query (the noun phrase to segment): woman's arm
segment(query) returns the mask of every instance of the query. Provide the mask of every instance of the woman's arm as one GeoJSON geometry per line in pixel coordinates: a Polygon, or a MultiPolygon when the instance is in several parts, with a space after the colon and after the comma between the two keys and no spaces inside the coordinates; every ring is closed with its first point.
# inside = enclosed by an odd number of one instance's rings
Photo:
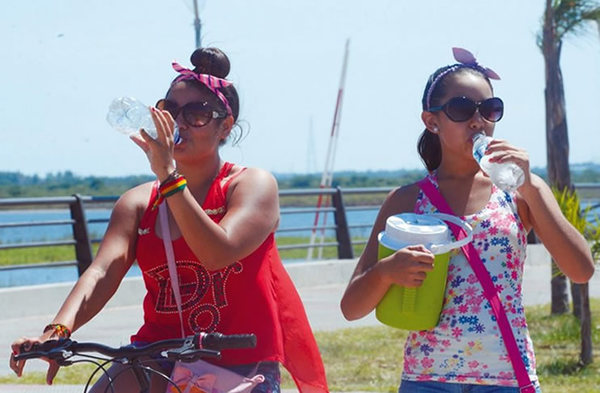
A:
{"type": "Polygon", "coordinates": [[[216,223],[209,217],[187,189],[167,198],[169,209],[188,245],[202,264],[209,270],[217,270],[247,256],[259,247],[269,234],[275,230],[279,221],[279,207],[277,183],[274,177],[269,173],[263,170],[254,168],[248,168],[237,177],[231,184],[227,198],[227,212],[220,222],[216,223]]]}
{"type": "MultiPolygon", "coordinates": [[[[204,211],[201,205],[192,194],[189,188],[170,196],[166,200],[172,215],[187,244],[204,267],[210,270],[217,270],[247,256],[255,250],[276,227],[279,221],[279,206],[277,184],[273,176],[264,170],[249,168],[232,181],[226,199],[227,211],[220,223],[215,223],[204,211]]],[[[157,130],[157,139],[153,139],[143,132],[141,138],[133,137],[132,140],[146,153],[153,171],[159,179],[164,179],[173,169],[174,137],[173,139],[174,121],[169,112],[153,109],[152,114],[157,130]]],[[[231,129],[233,119],[229,117],[224,120],[224,127],[231,129]]]]}
{"type": "Polygon", "coordinates": [[[402,249],[389,256],[378,261],[377,257],[378,251],[378,234],[385,229],[385,224],[388,217],[401,212],[412,211],[417,190],[415,185],[402,189],[397,189],[391,192],[382,205],[372,230],[370,237],[363,253],[359,259],[358,263],[342,298],[340,306],[344,317],[349,320],[359,319],[371,312],[377,305],[392,284],[408,287],[416,287],[421,285],[426,276],[426,272],[431,271],[434,257],[424,246],[410,246],[402,249]]]}
{"type": "Polygon", "coordinates": [[[86,323],[98,313],[115,293],[123,278],[135,259],[135,250],[139,221],[143,212],[144,204],[150,192],[149,185],[142,185],[125,193],[116,203],[112,211],[108,227],[96,256],[90,266],[81,276],[51,323],[60,323],[70,328],[73,332],[86,323]]]}
{"type": "MultiPolygon", "coordinates": [[[[135,258],[135,248],[138,224],[150,191],[149,185],[142,185],[125,193],[117,202],[113,209],[108,227],[98,252],[91,265],[81,276],[69,294],[51,323],[64,325],[73,332],[82,326],[99,312],[115,292],[127,271],[135,258]]],[[[42,342],[51,338],[55,332],[50,330],[35,338],[21,338],[12,343],[12,353],[19,353],[22,345],[28,347],[35,342],[42,342]]],[[[47,383],[51,383],[59,368],[55,362],[50,362],[46,378],[47,383]]],[[[16,362],[12,356],[9,365],[17,375],[21,376],[25,361],[16,362]]]]}
{"type": "Polygon", "coordinates": [[[513,146],[502,140],[493,140],[488,147],[485,154],[491,156],[490,162],[505,162],[512,161],[522,168],[525,176],[524,184],[518,189],[517,203],[520,217],[528,231],[533,227],[536,234],[550,253],[563,273],[576,283],[585,283],[591,278],[594,272],[594,265],[591,254],[590,248],[583,236],[568,222],[562,213],[548,185],[538,176],[531,173],[528,153],[523,149],[513,146]]]}
{"type": "Polygon", "coordinates": [[[532,227],[563,273],[576,283],[585,283],[591,278],[594,272],[594,265],[589,245],[585,239],[568,221],[564,216],[552,192],[545,182],[537,176],[532,174],[530,183],[526,182],[519,190],[519,194],[523,202],[519,204],[519,212],[528,230],[532,227]]]}

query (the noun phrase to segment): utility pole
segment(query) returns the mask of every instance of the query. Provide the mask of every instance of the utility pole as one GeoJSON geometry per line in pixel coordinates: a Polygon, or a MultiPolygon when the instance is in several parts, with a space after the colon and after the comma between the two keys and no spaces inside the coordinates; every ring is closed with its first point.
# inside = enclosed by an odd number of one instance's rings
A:
{"type": "Polygon", "coordinates": [[[317,171],[316,164],[315,148],[315,144],[313,132],[313,120],[312,115],[309,120],[309,129],[307,149],[307,165],[306,170],[307,174],[309,174],[317,171]]]}
{"type": "Polygon", "coordinates": [[[194,17],[195,38],[196,48],[200,48],[201,46],[201,22],[199,17],[199,13],[198,4],[197,0],[193,0],[194,8],[194,13],[195,19],[194,17]]]}

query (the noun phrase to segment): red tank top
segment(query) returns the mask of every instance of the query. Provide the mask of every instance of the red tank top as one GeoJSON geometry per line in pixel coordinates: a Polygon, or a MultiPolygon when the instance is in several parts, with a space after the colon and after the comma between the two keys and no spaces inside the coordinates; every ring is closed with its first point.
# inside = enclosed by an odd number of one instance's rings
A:
{"type": "MultiPolygon", "coordinates": [[[[252,349],[223,350],[221,360],[214,363],[226,365],[248,364],[263,361],[277,361],[282,363],[292,375],[301,391],[308,392],[328,392],[322,361],[300,298],[278,255],[273,232],[261,245],[248,256],[220,270],[211,272],[205,269],[188,246],[182,236],[172,241],[179,280],[185,334],[217,331],[224,334],[254,333],[257,337],[257,347],[252,349]]],[[[154,231],[159,209],[150,209],[158,190],[155,185],[147,208],[140,222],[136,250],[137,262],[142,272],[147,293],[144,299],[144,324],[130,340],[149,342],[181,336],[180,321],[171,285],[163,242],[154,231]]],[[[233,177],[221,186],[222,181],[229,173],[234,164],[225,163],[212,184],[202,205],[205,212],[217,223],[224,217],[227,207],[226,194],[233,177]]]]}

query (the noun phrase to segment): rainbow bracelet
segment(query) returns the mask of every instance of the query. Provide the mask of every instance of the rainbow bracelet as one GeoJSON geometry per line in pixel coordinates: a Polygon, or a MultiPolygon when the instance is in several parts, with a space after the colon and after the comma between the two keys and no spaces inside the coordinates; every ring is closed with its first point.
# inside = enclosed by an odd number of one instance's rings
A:
{"type": "Polygon", "coordinates": [[[157,198],[153,204],[152,211],[159,205],[167,198],[185,189],[187,185],[187,181],[184,176],[180,175],[175,171],[168,176],[166,181],[162,182],[159,188],[157,198]]]}
{"type": "Polygon", "coordinates": [[[71,332],[69,328],[62,324],[49,324],[44,328],[43,333],[45,333],[50,330],[54,331],[53,332],[53,335],[55,335],[59,338],[63,338],[67,339],[71,337],[71,332]]]}

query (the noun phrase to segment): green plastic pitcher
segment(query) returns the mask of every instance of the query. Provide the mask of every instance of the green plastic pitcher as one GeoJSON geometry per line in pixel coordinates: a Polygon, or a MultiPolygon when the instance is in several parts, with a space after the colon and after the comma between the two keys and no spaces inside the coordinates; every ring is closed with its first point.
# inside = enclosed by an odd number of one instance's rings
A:
{"type": "Polygon", "coordinates": [[[442,309],[450,254],[450,250],[461,247],[472,241],[472,229],[469,224],[454,216],[440,213],[426,214],[403,213],[389,217],[386,221],[385,231],[381,232],[378,237],[379,242],[378,259],[382,259],[400,249],[410,245],[423,245],[435,255],[433,271],[427,272],[427,276],[422,285],[416,288],[407,288],[392,284],[376,308],[376,318],[382,323],[396,328],[412,330],[426,330],[437,326],[442,309]],[[468,235],[459,241],[453,241],[450,230],[444,221],[447,221],[462,227],[468,235]]]}

